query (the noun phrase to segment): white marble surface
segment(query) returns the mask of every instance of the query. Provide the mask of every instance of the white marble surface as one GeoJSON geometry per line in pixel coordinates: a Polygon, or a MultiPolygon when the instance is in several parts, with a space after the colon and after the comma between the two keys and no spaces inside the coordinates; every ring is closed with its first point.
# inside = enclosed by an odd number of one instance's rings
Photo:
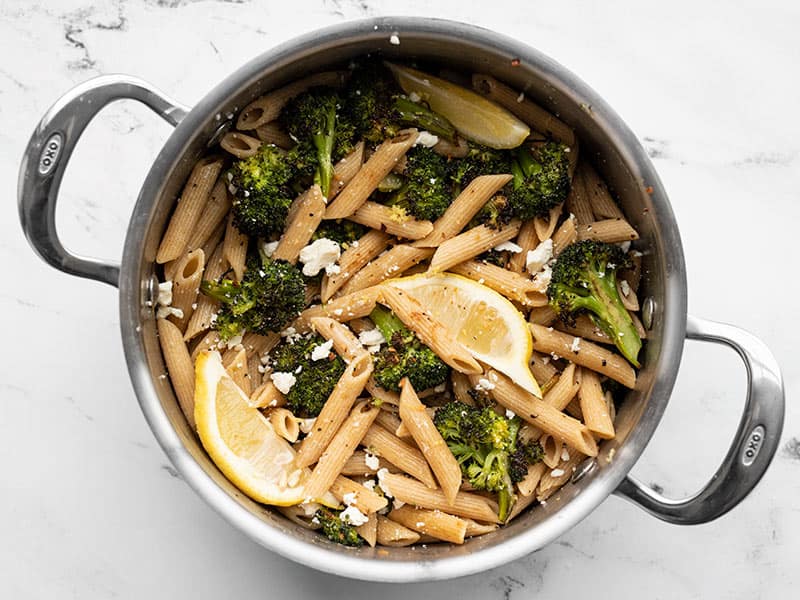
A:
{"type": "MultiPolygon", "coordinates": [[[[548,598],[606,591],[622,598],[789,598],[800,583],[800,410],[794,402],[800,387],[795,328],[798,324],[797,227],[800,222],[800,121],[796,116],[800,90],[796,75],[800,13],[791,0],[752,2],[525,2],[338,0],[275,2],[163,0],[50,1],[6,0],[0,3],[0,211],[0,261],[5,267],[0,303],[7,340],[0,351],[0,537],[0,596],[7,598],[242,598],[246,597],[453,598],[548,598]],[[784,435],[774,464],[754,493],[730,514],[708,525],[687,528],[664,524],[614,497],[562,538],[540,552],[489,572],[446,583],[397,586],[359,583],[317,573],[266,552],[221,520],[177,477],[144,422],[128,380],[119,340],[116,290],[60,274],[36,259],[20,232],[14,201],[18,161],[31,131],[48,106],[69,87],[100,73],[122,72],[142,76],[190,105],[252,55],[310,29],[355,18],[393,13],[442,16],[480,24],[531,43],[580,75],[615,107],[647,147],[671,197],[682,232],[688,266],[690,312],[737,324],[762,337],[783,364],[788,403],[784,435]]],[[[119,255],[133,197],[170,129],[139,106],[117,103],[91,125],[67,172],[57,219],[68,247],[105,258],[119,255]]],[[[723,456],[743,406],[744,372],[736,357],[722,348],[689,344],[673,399],[660,429],[633,473],[677,496],[701,486],[723,456]]]]}

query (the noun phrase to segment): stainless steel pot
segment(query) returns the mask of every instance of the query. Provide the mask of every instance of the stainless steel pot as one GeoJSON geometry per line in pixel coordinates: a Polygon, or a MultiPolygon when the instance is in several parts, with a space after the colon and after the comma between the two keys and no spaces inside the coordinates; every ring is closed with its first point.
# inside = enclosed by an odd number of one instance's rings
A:
{"type": "Polygon", "coordinates": [[[455,577],[493,568],[543,547],[579,522],[612,493],[625,497],[657,517],[678,524],[704,523],[720,516],[738,504],[760,480],[776,451],[783,423],[784,395],[778,364],[762,342],[736,327],[686,316],[687,296],[684,259],[678,229],[666,194],[643,148],[621,119],[591,89],[560,65],[524,44],[478,27],[443,20],[408,18],[376,18],[324,29],[294,40],[256,58],[222,82],[191,110],[141,80],[126,76],[100,76],[73,89],[50,109],[34,132],[23,159],[19,182],[19,215],[28,240],[43,259],[61,271],[119,286],[121,329],[128,367],[143,413],[169,459],[195,491],[230,522],[265,547],[305,565],[347,577],[379,581],[423,581],[455,577]],[[390,58],[420,58],[469,72],[487,72],[521,90],[574,126],[581,141],[581,151],[592,160],[618,195],[626,214],[642,236],[638,246],[644,253],[643,320],[649,332],[637,388],[629,393],[618,416],[616,440],[603,443],[598,459],[587,459],[556,497],[494,533],[468,541],[464,546],[432,545],[410,549],[346,549],[300,527],[244,496],[217,470],[184,420],[168,380],[159,377],[165,370],[156,335],[152,305],[155,281],[154,258],[167,218],[194,162],[230,127],[230,116],[262,93],[301,76],[375,50],[390,58]],[[73,149],[84,128],[105,105],[119,99],[139,100],[176,127],[145,179],[129,225],[121,265],[75,256],[61,245],[55,227],[55,208],[61,179],[73,149]],[[708,484],[693,497],[677,500],[667,498],[627,475],[656,429],[670,396],[686,337],[729,345],[742,357],[749,378],[746,406],[731,448],[708,484]],[[401,45],[390,44],[391,35],[398,35],[401,45]]]}

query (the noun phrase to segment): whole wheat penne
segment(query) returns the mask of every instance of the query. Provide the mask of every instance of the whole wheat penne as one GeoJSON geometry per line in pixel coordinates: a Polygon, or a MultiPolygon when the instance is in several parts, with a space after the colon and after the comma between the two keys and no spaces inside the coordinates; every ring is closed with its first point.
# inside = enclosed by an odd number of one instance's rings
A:
{"type": "Polygon", "coordinates": [[[535,494],[537,500],[541,501],[545,500],[562,487],[572,476],[577,466],[585,457],[574,449],[570,449],[570,456],[568,460],[561,461],[557,468],[550,470],[545,470],[535,494]]]}
{"type": "Polygon", "coordinates": [[[370,459],[366,451],[357,450],[348,458],[341,470],[341,474],[345,476],[374,476],[379,469],[385,468],[391,472],[398,472],[399,469],[386,460],[370,454],[370,459]]]}
{"type": "Polygon", "coordinates": [[[346,477],[340,475],[335,478],[330,488],[331,493],[340,501],[344,500],[345,495],[351,495],[352,500],[351,504],[364,514],[368,514],[373,513],[386,507],[388,503],[386,498],[367,488],[361,484],[346,477]]]}
{"type": "Polygon", "coordinates": [[[392,171],[395,165],[416,142],[419,132],[413,128],[400,131],[397,136],[382,142],[351,180],[328,207],[325,217],[329,219],[351,217],[368,198],[387,174],[392,171]]]}
{"type": "Polygon", "coordinates": [[[576,367],[574,363],[570,363],[561,373],[556,382],[543,397],[544,401],[559,410],[563,410],[575,396],[580,385],[576,380],[576,367]]]}
{"type": "Polygon", "coordinates": [[[407,528],[400,524],[390,520],[382,515],[377,515],[377,531],[376,535],[377,543],[382,546],[397,547],[403,547],[413,545],[419,541],[420,535],[416,532],[407,528]]]}
{"type": "Polygon", "coordinates": [[[453,396],[458,401],[468,405],[474,405],[474,401],[469,392],[472,388],[472,386],[467,375],[464,374],[457,371],[451,371],[451,385],[453,396]]]}
{"type": "Polygon", "coordinates": [[[533,375],[536,380],[541,386],[555,376],[558,370],[553,364],[550,356],[543,355],[537,352],[533,352],[531,357],[530,368],[533,375]]]}
{"type": "MultiPolygon", "coordinates": [[[[214,317],[218,309],[218,302],[203,294],[198,294],[196,301],[197,305],[194,310],[188,323],[184,334],[184,338],[187,342],[210,328],[214,317]]],[[[219,244],[211,256],[206,262],[204,273],[204,279],[211,281],[216,281],[224,274],[228,267],[227,261],[223,258],[223,244],[219,244]]]]}
{"type": "Polygon", "coordinates": [[[559,463],[561,459],[561,453],[563,444],[562,440],[556,438],[548,433],[546,433],[538,440],[543,450],[542,462],[551,469],[556,467],[559,463]]]}
{"type": "Polygon", "coordinates": [[[565,202],[567,211],[575,216],[577,224],[587,224],[593,222],[595,218],[587,193],[581,164],[579,165],[576,173],[572,180],[569,194],[565,202]]]}
{"type": "Polygon", "coordinates": [[[330,189],[328,201],[331,202],[345,186],[349,184],[361,168],[363,164],[365,147],[364,142],[362,141],[357,143],[351,153],[341,159],[335,164],[330,189]]]}
{"type": "Polygon", "coordinates": [[[506,108],[533,129],[567,145],[571,147],[575,144],[576,138],[573,130],[554,115],[526,97],[524,93],[518,92],[488,75],[475,73],[472,77],[472,85],[475,90],[506,108]]]}
{"type": "Polygon", "coordinates": [[[202,213],[210,193],[218,177],[222,167],[222,161],[215,157],[207,157],[199,160],[193,169],[185,186],[159,246],[156,256],[156,262],[162,264],[175,259],[185,250],[197,221],[202,213]]]}
{"type": "Polygon", "coordinates": [[[533,493],[527,496],[519,495],[517,500],[512,507],[507,520],[506,519],[506,524],[516,518],[530,506],[537,502],[536,494],[533,493]]]}
{"type": "Polygon", "coordinates": [[[242,346],[238,351],[234,351],[234,357],[226,363],[223,356],[223,363],[228,374],[236,385],[249,397],[251,391],[246,350],[242,346]]]}
{"type": "MultiPolygon", "coordinates": [[[[517,488],[520,494],[525,497],[533,494],[537,487],[539,482],[547,467],[543,462],[538,462],[529,466],[527,474],[522,480],[517,483],[517,488]]],[[[514,511],[512,508],[512,516],[514,511]]]]}
{"type": "Polygon", "coordinates": [[[383,231],[398,237],[415,240],[425,237],[430,234],[434,226],[430,221],[419,220],[407,214],[403,209],[387,206],[371,201],[366,201],[352,214],[347,218],[352,221],[371,228],[383,231]]]}
{"type": "MultiPolygon", "coordinates": [[[[296,459],[296,463],[299,468],[311,465],[318,460],[336,434],[339,428],[347,417],[356,399],[360,394],[373,369],[372,361],[369,354],[364,353],[350,361],[317,418],[313,429],[301,443],[296,459]]],[[[327,488],[319,492],[324,493],[327,488]]]]}
{"type": "Polygon", "coordinates": [[[538,291],[530,278],[523,275],[495,265],[475,260],[469,260],[451,267],[449,271],[470,278],[499,292],[506,297],[527,307],[544,306],[549,302],[546,295],[538,291]]]}
{"type": "Polygon", "coordinates": [[[540,325],[529,323],[529,327],[532,333],[534,349],[543,353],[566,357],[575,363],[601,373],[630,388],[634,388],[636,381],[636,374],[632,366],[621,356],[585,340],[580,343],[577,349],[573,348],[575,338],[571,335],[556,331],[540,325]]]}
{"type": "Polygon", "coordinates": [[[271,258],[285,260],[295,265],[302,249],[307,245],[322,219],[325,212],[325,200],[319,186],[315,184],[295,200],[297,204],[295,210],[290,210],[291,217],[287,222],[282,236],[271,258]]]}
{"type": "Polygon", "coordinates": [[[605,439],[612,439],[615,435],[615,429],[597,373],[589,369],[581,369],[580,386],[578,393],[584,424],[598,437],[605,439]]]}
{"type": "Polygon", "coordinates": [[[415,332],[421,341],[435,352],[442,360],[453,368],[463,373],[479,373],[482,369],[466,348],[455,339],[452,334],[444,325],[429,314],[417,299],[404,291],[389,285],[384,285],[380,292],[380,301],[389,307],[402,322],[410,329],[415,332]]]}
{"type": "Polygon", "coordinates": [[[324,276],[321,291],[321,298],[323,302],[327,302],[349,279],[355,275],[371,261],[386,249],[391,238],[387,233],[373,229],[360,238],[357,242],[350,245],[342,254],[338,262],[339,273],[324,276]]]}
{"type": "Polygon", "coordinates": [[[628,281],[622,278],[617,278],[617,290],[623,305],[627,310],[635,312],[640,308],[638,299],[636,293],[632,290],[628,281]]]}
{"type": "Polygon", "coordinates": [[[370,547],[375,547],[377,540],[377,513],[369,513],[367,522],[357,527],[356,528],[357,534],[365,540],[370,547]]]}
{"type": "Polygon", "coordinates": [[[563,222],[553,234],[552,238],[553,244],[553,256],[558,256],[563,249],[577,240],[577,230],[575,218],[567,218],[563,222]]]}
{"type": "Polygon", "coordinates": [[[230,154],[239,159],[249,158],[255,155],[262,144],[262,140],[237,131],[226,133],[219,142],[221,147],[230,154]]]}
{"type": "Polygon", "coordinates": [[[226,221],[223,216],[223,219],[211,233],[204,243],[200,247],[203,251],[207,259],[214,253],[218,246],[222,246],[223,237],[227,227],[226,221]]]}
{"type": "Polygon", "coordinates": [[[310,318],[321,316],[329,317],[341,322],[346,322],[355,318],[365,317],[369,315],[375,307],[380,291],[380,286],[373,286],[332,300],[325,304],[312,306],[303,311],[293,325],[298,332],[306,332],[311,328],[310,318]]]}
{"type": "Polygon", "coordinates": [[[593,342],[607,344],[613,344],[613,340],[604,332],[586,315],[579,315],[573,324],[566,323],[559,320],[554,324],[556,329],[572,335],[578,338],[589,340],[593,342]]]}
{"type": "Polygon", "coordinates": [[[582,162],[581,167],[584,187],[594,215],[599,218],[615,219],[616,218],[623,218],[623,213],[614,201],[605,183],[599,176],[597,172],[588,162],[582,162]]]}
{"type": "Polygon", "coordinates": [[[526,267],[526,260],[528,252],[535,249],[538,245],[539,241],[536,231],[534,220],[528,220],[523,222],[515,242],[521,248],[521,252],[513,253],[508,263],[508,268],[512,271],[521,273],[525,271],[526,267]]]}
{"type": "Polygon", "coordinates": [[[486,225],[479,225],[463,233],[449,239],[440,244],[433,255],[429,268],[429,272],[434,273],[444,271],[456,265],[472,258],[502,243],[510,240],[517,236],[521,225],[520,220],[515,220],[497,230],[486,225]]]}
{"type": "Polygon", "coordinates": [[[460,232],[486,203],[496,193],[511,180],[512,176],[508,173],[498,175],[485,175],[474,178],[462,192],[458,195],[440,218],[433,225],[432,231],[413,245],[420,247],[436,247],[446,240],[451,238],[460,232]]]}
{"type": "Polygon", "coordinates": [[[202,249],[198,248],[187,253],[179,260],[173,280],[172,293],[172,307],[180,310],[183,315],[179,318],[174,314],[170,315],[169,319],[176,324],[183,334],[197,304],[198,293],[205,266],[205,257],[202,249]]]}
{"type": "Polygon", "coordinates": [[[223,244],[223,256],[233,271],[236,282],[241,282],[244,275],[248,242],[248,236],[237,229],[233,222],[233,213],[231,213],[228,221],[223,244]]]}
{"type": "Polygon", "coordinates": [[[449,504],[453,504],[461,484],[461,468],[428,414],[416,394],[408,379],[404,378],[401,382],[401,389],[399,411],[400,416],[435,475],[449,504]]]}
{"type": "Polygon", "coordinates": [[[194,413],[194,398],[195,376],[193,364],[179,328],[173,323],[165,319],[157,319],[157,327],[160,345],[170,379],[181,409],[186,417],[188,423],[193,431],[196,427],[194,413]]]}
{"type": "Polygon", "coordinates": [[[276,120],[256,127],[256,134],[261,141],[267,144],[274,145],[285,150],[292,148],[295,143],[276,120]]]}
{"type": "Polygon", "coordinates": [[[253,408],[271,408],[284,406],[286,402],[285,396],[280,392],[271,380],[265,378],[263,382],[259,387],[255,389],[249,397],[249,406],[253,408]]]}
{"type": "Polygon", "coordinates": [[[559,317],[551,306],[547,305],[540,307],[532,308],[529,314],[529,322],[544,326],[549,326],[559,317]]]}
{"type": "MultiPolygon", "coordinates": [[[[224,180],[221,176],[213,187],[205,206],[189,239],[188,246],[189,250],[202,247],[206,244],[223,221],[230,209],[231,203],[224,180]]],[[[211,251],[218,245],[215,242],[211,251]]],[[[206,256],[210,255],[209,251],[206,256]]]]}
{"type": "Polygon", "coordinates": [[[463,158],[469,153],[470,149],[468,142],[463,138],[457,135],[455,142],[440,138],[438,142],[432,148],[436,153],[449,158],[463,158]]]}
{"type": "Polygon", "coordinates": [[[538,238],[542,241],[551,238],[556,228],[558,220],[561,214],[563,203],[549,210],[549,215],[545,217],[534,217],[534,224],[538,238]]]}
{"type": "Polygon", "coordinates": [[[422,534],[429,535],[436,539],[459,544],[463,544],[468,524],[463,519],[438,510],[432,510],[420,509],[405,505],[391,511],[388,515],[389,519],[422,534]]]}
{"type": "Polygon", "coordinates": [[[309,498],[319,498],[328,490],[339,475],[343,466],[359,444],[366,432],[372,424],[380,409],[369,402],[359,402],[354,407],[321,455],[305,485],[305,492],[309,498]]]}
{"type": "Polygon", "coordinates": [[[341,295],[346,295],[378,284],[385,280],[401,276],[410,267],[417,264],[430,257],[434,252],[429,248],[415,248],[406,244],[398,244],[362,268],[348,279],[340,289],[341,295]]]}
{"type": "Polygon", "coordinates": [[[332,340],[334,349],[343,359],[347,363],[348,363],[365,351],[363,347],[350,329],[345,325],[333,319],[326,317],[315,317],[311,319],[311,324],[315,331],[327,340],[332,340]]]}
{"type": "Polygon", "coordinates": [[[403,441],[379,425],[373,425],[367,432],[362,441],[364,445],[406,473],[421,481],[431,488],[436,488],[436,482],[425,458],[421,452],[403,441]]]}
{"type": "Polygon", "coordinates": [[[578,227],[578,240],[595,240],[609,243],[613,243],[636,240],[639,238],[638,232],[623,218],[614,218],[593,222],[578,227]]]}
{"type": "Polygon", "coordinates": [[[299,424],[293,413],[285,408],[274,408],[269,410],[268,418],[273,428],[277,434],[291,443],[296,442],[300,434],[299,424]]]}
{"type": "Polygon", "coordinates": [[[490,369],[486,377],[496,386],[490,391],[495,400],[504,407],[511,410],[522,419],[566,442],[589,456],[597,456],[597,444],[586,426],[552,406],[534,396],[513,383],[508,377],[490,369]]]}
{"type": "Polygon", "coordinates": [[[378,399],[383,403],[391,405],[395,407],[399,405],[400,398],[398,393],[386,390],[379,386],[372,377],[367,382],[365,388],[370,395],[378,399]]]}
{"type": "Polygon", "coordinates": [[[191,352],[191,361],[193,365],[196,361],[197,357],[201,352],[209,350],[217,350],[219,346],[220,340],[218,332],[213,330],[210,330],[193,345],[191,352]]]}
{"type": "Polygon", "coordinates": [[[320,86],[338,87],[344,82],[348,74],[343,71],[332,71],[313,74],[293,82],[276,90],[271,91],[248,104],[240,113],[236,123],[236,129],[243,131],[253,130],[273,121],[277,118],[284,107],[291,99],[313,87],[320,86]]]}
{"type": "Polygon", "coordinates": [[[394,498],[412,506],[434,510],[440,510],[452,514],[491,523],[499,523],[496,513],[487,499],[477,494],[462,492],[457,494],[453,503],[449,503],[442,489],[431,490],[422,483],[403,475],[387,473],[383,473],[379,475],[380,485],[386,492],[386,487],[394,498]]]}
{"type": "Polygon", "coordinates": [[[396,411],[399,403],[399,396],[398,394],[397,403],[393,406],[389,406],[384,402],[381,403],[382,410],[376,419],[376,423],[388,431],[392,433],[396,432],[397,428],[401,425],[402,421],[396,411]]]}

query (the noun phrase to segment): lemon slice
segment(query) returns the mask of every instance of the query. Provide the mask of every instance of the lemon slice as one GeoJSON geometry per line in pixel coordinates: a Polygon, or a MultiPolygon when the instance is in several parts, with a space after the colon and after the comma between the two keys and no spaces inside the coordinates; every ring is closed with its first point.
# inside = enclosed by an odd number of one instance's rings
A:
{"type": "Polygon", "coordinates": [[[204,447],[217,466],[237,487],[254,500],[267,504],[285,506],[298,504],[304,501],[304,484],[310,474],[309,468],[299,469],[294,466],[296,453],[289,443],[277,434],[267,419],[257,409],[248,407],[247,397],[225,371],[218,352],[202,352],[196,361],[195,412],[198,433],[204,447]]]}
{"type": "Polygon", "coordinates": [[[423,274],[390,280],[385,283],[401,288],[420,301],[433,317],[440,321],[475,358],[508,376],[518,385],[541,399],[541,391],[529,368],[532,349],[532,337],[525,318],[510,301],[496,291],[463,276],[447,273],[433,275],[423,274]]]}
{"type": "Polygon", "coordinates": [[[427,102],[432,110],[447,118],[462,135],[475,142],[497,149],[517,148],[530,134],[530,128],[510,112],[491,101],[472,91],[450,82],[414,69],[389,63],[385,63],[395,76],[402,89],[408,94],[414,93],[427,102]]]}

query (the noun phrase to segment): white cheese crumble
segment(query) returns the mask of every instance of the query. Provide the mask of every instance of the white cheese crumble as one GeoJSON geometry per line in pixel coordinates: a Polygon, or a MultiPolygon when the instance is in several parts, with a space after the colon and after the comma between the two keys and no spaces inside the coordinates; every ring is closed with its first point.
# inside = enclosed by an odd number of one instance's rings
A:
{"type": "Polygon", "coordinates": [[[552,276],[552,270],[549,265],[545,265],[545,267],[541,271],[534,275],[533,282],[535,289],[540,292],[545,293],[550,283],[552,276]]]}
{"type": "Polygon", "coordinates": [[[572,352],[577,353],[579,352],[580,348],[580,346],[581,338],[577,337],[574,337],[570,347],[572,352]]]}
{"type": "Polygon", "coordinates": [[[536,274],[550,261],[553,256],[553,244],[552,239],[547,239],[539,244],[534,250],[528,251],[526,258],[526,267],[529,273],[536,274]]]}
{"type": "Polygon", "coordinates": [[[279,242],[277,241],[270,242],[266,242],[262,240],[259,247],[260,251],[264,256],[269,257],[273,255],[279,244],[279,242]]]}
{"type": "Polygon", "coordinates": [[[313,348],[311,353],[311,357],[312,361],[317,361],[325,359],[329,357],[333,344],[333,340],[329,340],[313,348]]]}
{"type": "Polygon", "coordinates": [[[358,339],[361,344],[365,346],[371,346],[380,345],[387,342],[377,327],[370,330],[365,330],[359,333],[358,339]]]}
{"type": "Polygon", "coordinates": [[[416,141],[414,142],[414,146],[420,145],[425,147],[430,148],[434,146],[439,142],[439,137],[425,130],[419,132],[416,141]]]}
{"type": "Polygon", "coordinates": [[[508,251],[512,253],[519,253],[523,251],[522,247],[510,241],[507,241],[493,248],[496,251],[508,251]]]}
{"type": "Polygon", "coordinates": [[[332,264],[325,267],[326,276],[327,275],[329,276],[337,274],[341,272],[341,267],[336,264],[332,264]]]}
{"type": "Polygon", "coordinates": [[[559,477],[565,474],[565,470],[558,468],[557,469],[553,469],[550,473],[552,477],[559,477]]]}
{"type": "Polygon", "coordinates": [[[183,319],[184,314],[182,309],[170,306],[159,306],[157,310],[157,319],[165,319],[170,316],[174,316],[179,319],[183,319]]]}
{"type": "Polygon", "coordinates": [[[356,502],[357,496],[357,492],[350,492],[343,494],[342,499],[343,503],[347,506],[351,506],[356,502]]]}
{"type": "Polygon", "coordinates": [[[298,423],[300,431],[306,434],[310,433],[313,428],[316,421],[316,417],[314,418],[299,419],[298,423]]]}
{"type": "Polygon", "coordinates": [[[367,451],[365,454],[365,464],[370,470],[377,471],[379,468],[379,457],[367,451]]]}
{"type": "Polygon", "coordinates": [[[562,448],[561,456],[561,460],[563,461],[567,461],[570,459],[570,455],[567,447],[566,446],[562,448]]]}
{"type": "Polygon", "coordinates": [[[475,388],[480,391],[491,391],[496,387],[494,383],[485,378],[480,378],[475,388]]]}
{"type": "Polygon", "coordinates": [[[395,45],[400,45],[400,41],[398,33],[394,33],[390,36],[389,40],[390,44],[395,45]]]}
{"type": "Polygon", "coordinates": [[[368,517],[361,512],[356,506],[349,506],[340,513],[339,517],[342,522],[355,526],[359,526],[364,524],[368,521],[368,517]]]}
{"type": "Polygon", "coordinates": [[[417,93],[412,91],[408,96],[409,100],[416,103],[420,101],[421,97],[417,93]]]}
{"type": "Polygon", "coordinates": [[[629,252],[631,246],[631,242],[629,241],[624,241],[619,244],[620,249],[624,252],[622,253],[628,253],[628,250],[629,252]]]}
{"type": "Polygon", "coordinates": [[[275,386],[281,393],[286,394],[289,392],[296,382],[296,378],[294,374],[287,372],[275,372],[270,375],[271,380],[275,386]]]}
{"type": "Polygon", "coordinates": [[[516,415],[517,414],[513,411],[509,409],[506,409],[505,414],[506,418],[511,419],[513,419],[516,415]]]}
{"type": "Polygon", "coordinates": [[[369,479],[371,480],[368,480],[364,481],[362,485],[366,488],[373,491],[376,485],[376,481],[369,479]]]}
{"type": "Polygon", "coordinates": [[[321,238],[301,249],[298,260],[304,264],[302,271],[305,276],[314,276],[318,274],[320,270],[325,269],[338,261],[341,255],[341,249],[338,243],[327,238],[321,238]]]}
{"type": "Polygon", "coordinates": [[[158,284],[158,288],[157,303],[160,306],[168,306],[172,304],[173,298],[172,289],[173,291],[173,282],[169,280],[158,284]]]}
{"type": "Polygon", "coordinates": [[[386,475],[389,473],[387,468],[382,468],[377,471],[378,482],[385,496],[391,498],[393,497],[388,485],[385,480],[386,475]]]}
{"type": "Polygon", "coordinates": [[[621,281],[620,279],[620,287],[622,292],[625,297],[629,296],[631,291],[630,286],[627,280],[622,279],[621,281]]]}

